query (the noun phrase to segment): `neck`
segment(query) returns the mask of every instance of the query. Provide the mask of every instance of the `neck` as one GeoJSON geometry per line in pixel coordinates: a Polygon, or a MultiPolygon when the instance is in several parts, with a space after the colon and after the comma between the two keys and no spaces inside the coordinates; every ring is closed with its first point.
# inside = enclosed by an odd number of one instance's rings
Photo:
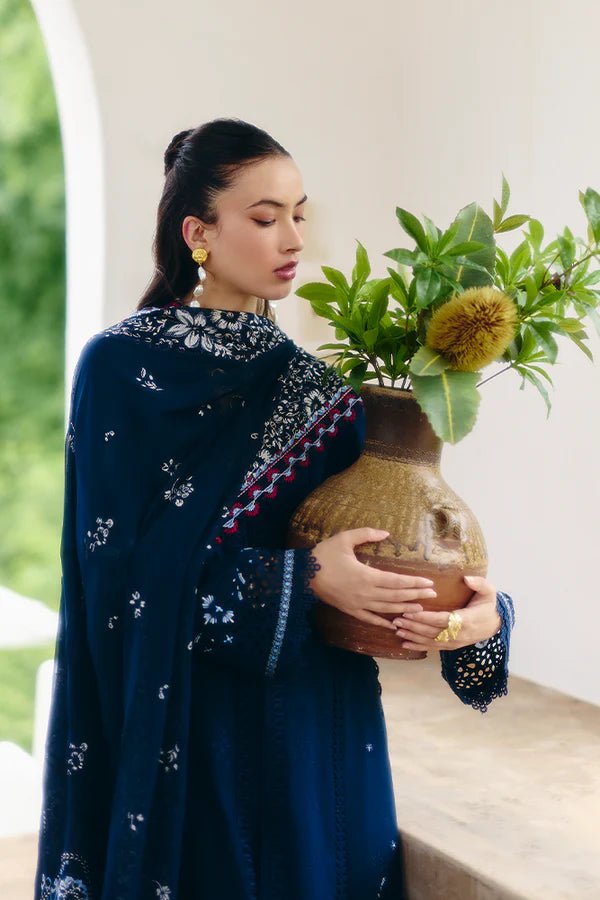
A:
{"type": "Polygon", "coordinates": [[[198,300],[201,308],[252,312],[253,313],[258,313],[258,298],[251,296],[245,297],[228,295],[224,293],[220,295],[214,291],[208,292],[206,290],[198,297],[194,298],[193,289],[180,299],[184,304],[189,305],[192,300],[198,300]]]}

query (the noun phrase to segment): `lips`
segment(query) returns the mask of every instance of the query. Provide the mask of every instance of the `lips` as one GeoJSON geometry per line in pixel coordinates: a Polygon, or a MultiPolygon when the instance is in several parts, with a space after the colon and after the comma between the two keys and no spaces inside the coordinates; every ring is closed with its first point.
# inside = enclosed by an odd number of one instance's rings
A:
{"type": "Polygon", "coordinates": [[[296,266],[297,268],[297,263],[289,263],[273,271],[280,272],[284,274],[295,272],[296,266]]]}

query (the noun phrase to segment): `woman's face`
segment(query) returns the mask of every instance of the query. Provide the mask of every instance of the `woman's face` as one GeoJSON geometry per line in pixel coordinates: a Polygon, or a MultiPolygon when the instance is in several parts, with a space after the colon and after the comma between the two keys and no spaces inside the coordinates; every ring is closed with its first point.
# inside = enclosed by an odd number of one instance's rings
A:
{"type": "Polygon", "coordinates": [[[203,266],[207,273],[203,296],[210,305],[224,295],[233,299],[239,294],[242,307],[247,307],[248,298],[258,297],[270,300],[282,299],[290,293],[294,279],[283,280],[274,270],[288,263],[298,261],[303,247],[305,196],[300,172],[292,159],[287,157],[272,157],[250,166],[241,172],[234,186],[221,194],[216,202],[219,219],[219,226],[205,226],[197,217],[185,217],[182,228],[184,237],[190,249],[200,245],[210,252],[203,266]]]}

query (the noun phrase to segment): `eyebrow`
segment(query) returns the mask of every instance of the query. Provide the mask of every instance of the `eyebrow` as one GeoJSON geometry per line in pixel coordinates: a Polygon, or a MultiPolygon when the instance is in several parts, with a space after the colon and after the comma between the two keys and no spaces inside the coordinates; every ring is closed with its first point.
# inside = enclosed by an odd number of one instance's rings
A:
{"type": "MultiPolygon", "coordinates": [[[[286,204],[276,200],[270,199],[262,199],[251,205],[245,208],[252,208],[259,205],[269,205],[274,206],[278,208],[285,208],[286,204]]],[[[305,202],[308,198],[306,194],[296,203],[296,207],[300,205],[305,202]]]]}

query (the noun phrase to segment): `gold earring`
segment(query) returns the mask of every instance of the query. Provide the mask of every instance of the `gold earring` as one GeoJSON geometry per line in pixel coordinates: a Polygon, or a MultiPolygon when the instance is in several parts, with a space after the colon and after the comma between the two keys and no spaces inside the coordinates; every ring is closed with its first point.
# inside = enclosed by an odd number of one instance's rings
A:
{"type": "Polygon", "coordinates": [[[198,276],[199,282],[195,287],[193,293],[194,298],[188,305],[198,307],[201,305],[197,298],[202,294],[204,290],[203,283],[206,278],[206,271],[202,265],[208,257],[208,251],[203,248],[198,247],[193,250],[192,255],[192,259],[198,264],[198,276]]]}

